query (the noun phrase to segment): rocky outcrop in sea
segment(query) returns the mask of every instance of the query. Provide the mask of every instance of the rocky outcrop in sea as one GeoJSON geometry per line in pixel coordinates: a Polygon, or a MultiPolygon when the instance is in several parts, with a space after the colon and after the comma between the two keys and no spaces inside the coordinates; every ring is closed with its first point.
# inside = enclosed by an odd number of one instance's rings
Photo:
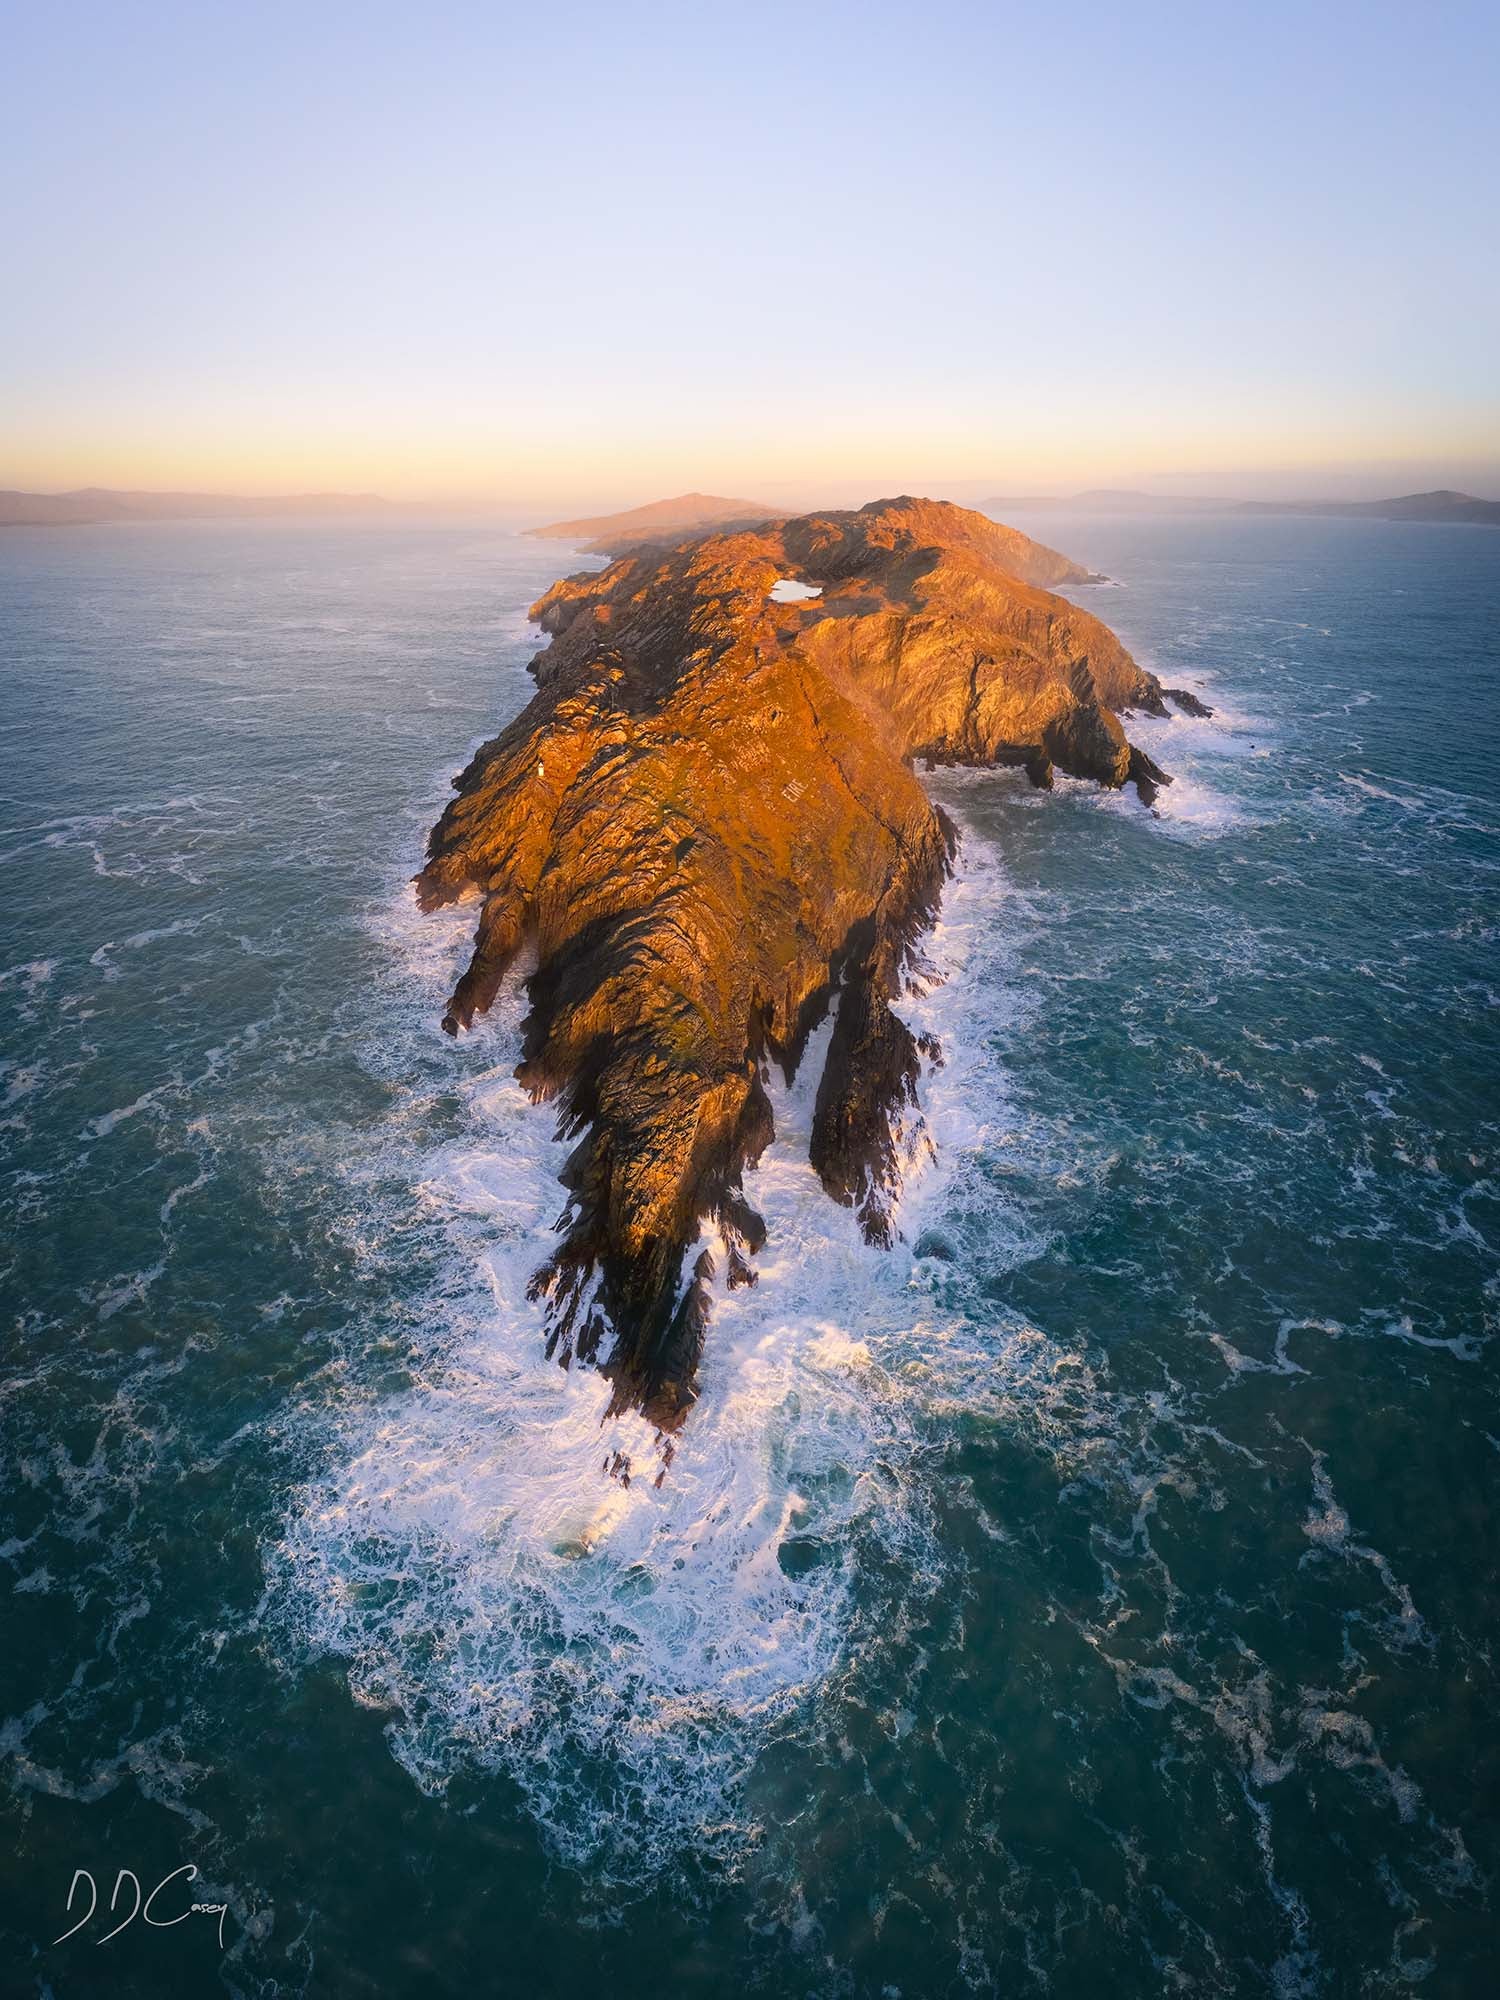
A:
{"type": "Polygon", "coordinates": [[[443,1023],[456,1034],[489,1007],[508,971],[524,970],[530,1000],[519,1079],[574,1138],[557,1249],[534,1281],[546,1303],[549,1353],[604,1368],[615,1398],[671,1430],[692,1405],[719,1254],[730,1285],[753,1283],[765,1226],[744,1193],[743,1175],[773,1137],[768,1066],[795,1074],[813,1029],[837,1008],[816,1102],[810,1157],[831,1197],[852,1206],[869,1241],[891,1241],[901,1121],[913,1104],[924,1054],[894,1007],[953,860],[956,832],[916,775],[923,762],[1022,767],[1042,787],[1059,771],[1151,797],[1169,777],[1127,739],[1121,715],[1201,706],[1144,671],[1103,624],[1047,587],[1090,580],[1076,563],[983,516],[942,502],[902,498],[678,541],[631,545],[605,569],[556,582],[530,612],[551,641],[532,663],[536,696],[460,773],[416,884],[423,908],[480,897],[474,952],[443,1023]]]}

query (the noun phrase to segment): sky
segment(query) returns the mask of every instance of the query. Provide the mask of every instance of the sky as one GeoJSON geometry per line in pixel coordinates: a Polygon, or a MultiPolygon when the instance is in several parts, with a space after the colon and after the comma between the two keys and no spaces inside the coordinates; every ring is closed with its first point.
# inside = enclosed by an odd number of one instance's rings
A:
{"type": "Polygon", "coordinates": [[[1500,15],[1494,5],[1055,5],[799,2],[420,5],[67,0],[21,8],[12,1],[0,82],[6,199],[0,221],[0,486],[52,491],[89,484],[250,492],[370,489],[398,499],[620,504],[691,487],[778,503],[918,490],[961,498],[1127,484],[1178,492],[1354,497],[1449,484],[1500,496],[1500,15]]]}

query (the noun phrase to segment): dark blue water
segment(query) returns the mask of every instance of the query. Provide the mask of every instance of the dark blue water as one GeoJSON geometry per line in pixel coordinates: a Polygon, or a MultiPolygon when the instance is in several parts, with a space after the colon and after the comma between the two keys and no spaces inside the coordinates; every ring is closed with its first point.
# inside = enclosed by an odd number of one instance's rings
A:
{"type": "Polygon", "coordinates": [[[556,570],[558,550],[471,526],[20,530],[1,539],[5,1265],[1,1696],[5,1993],[408,1995],[755,1992],[773,1995],[1477,1994],[1492,1991],[1497,1830],[1496,960],[1500,535],[1359,522],[1064,519],[1026,525],[1123,586],[1080,593],[1169,684],[1202,684],[1218,715],[1134,730],[1178,778],[1159,816],[1077,785],[1038,796],[1009,774],[936,779],[967,837],[913,1016],[941,1037],[895,1253],[866,1251],[805,1167],[810,1078],[786,1095],[754,1195],[772,1225],[759,1288],[721,1303],[696,1413],[659,1493],[603,1478],[598,1383],[545,1365],[524,1288],[557,1213],[560,1146],[512,1082],[522,995],[458,1046],[436,1028],[467,920],[417,918],[405,887],[451,770],[526,697],[524,607],[556,570]]]}

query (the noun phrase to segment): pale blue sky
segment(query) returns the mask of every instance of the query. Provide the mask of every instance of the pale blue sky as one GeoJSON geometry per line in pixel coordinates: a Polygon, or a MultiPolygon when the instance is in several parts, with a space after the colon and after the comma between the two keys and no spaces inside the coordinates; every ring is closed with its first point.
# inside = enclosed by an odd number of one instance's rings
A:
{"type": "Polygon", "coordinates": [[[1110,481],[1246,491],[1457,483],[1500,491],[1499,11],[1491,6],[889,6],[186,6],[64,3],[12,11],[0,92],[9,196],[2,248],[10,303],[0,321],[0,485],[370,486],[393,494],[605,499],[698,485],[777,499],[914,486],[965,493],[1110,481]]]}

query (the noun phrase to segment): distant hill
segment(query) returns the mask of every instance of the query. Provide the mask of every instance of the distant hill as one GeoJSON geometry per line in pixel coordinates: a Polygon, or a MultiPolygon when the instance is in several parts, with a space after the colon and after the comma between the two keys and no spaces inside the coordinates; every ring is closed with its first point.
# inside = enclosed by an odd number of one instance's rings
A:
{"type": "Polygon", "coordinates": [[[1011,512],[1084,511],[1124,514],[1249,514],[1365,518],[1404,521],[1457,522],[1500,525],[1500,501],[1486,500],[1450,489],[1364,502],[1249,501],[1224,498],[1158,495],[1128,490],[1096,489],[1069,496],[994,497],[982,503],[985,511],[999,517],[1011,512]]]}
{"type": "Polygon", "coordinates": [[[980,503],[987,512],[1018,511],[1076,511],[1130,514],[1171,514],[1236,511],[1240,503],[1229,499],[1165,496],[1123,489],[1092,489],[1069,496],[999,496],[980,503]]]}
{"type": "Polygon", "coordinates": [[[79,525],[114,522],[313,516],[380,513],[390,504],[377,495],[324,493],[266,497],[132,491],[90,488],[59,494],[36,494],[0,490],[0,526],[35,525],[79,525]]]}
{"type": "Polygon", "coordinates": [[[1288,513],[1323,516],[1360,517],[1405,521],[1461,522],[1500,525],[1500,501],[1487,500],[1449,489],[1368,502],[1282,503],[1240,502],[1236,510],[1243,513],[1288,513]]]}
{"type": "Polygon", "coordinates": [[[692,492],[613,514],[552,523],[528,531],[532,536],[573,541],[602,550],[638,541],[674,540],[701,530],[754,524],[786,517],[787,510],[758,502],[692,492]]]}

